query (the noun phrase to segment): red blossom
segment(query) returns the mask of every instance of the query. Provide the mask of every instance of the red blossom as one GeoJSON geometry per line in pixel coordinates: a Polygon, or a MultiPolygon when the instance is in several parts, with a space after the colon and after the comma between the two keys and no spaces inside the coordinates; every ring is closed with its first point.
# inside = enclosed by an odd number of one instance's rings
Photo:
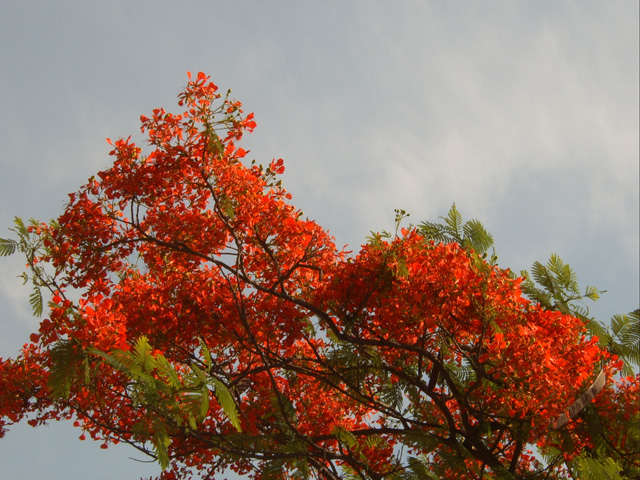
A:
{"type": "MultiPolygon", "coordinates": [[[[102,441],[101,449],[118,441],[133,442],[145,448],[166,433],[171,464],[160,478],[183,478],[188,471],[229,468],[261,478],[251,464],[265,458],[304,460],[320,473],[337,464],[379,479],[398,466],[398,446],[429,456],[444,478],[478,478],[503,468],[523,475],[540,467],[526,444],[552,445],[549,425],[586,386],[607,354],[587,334],[582,320],[532,304],[521,295],[520,280],[455,244],[433,244],[413,230],[402,229],[400,238],[371,240],[355,257],[335,248],[332,236],[288,203],[290,195],[272,178],[285,172],[283,159],[274,159],[266,170],[242,162],[248,152],[236,144],[256,126],[252,114],[244,115],[240,103],[223,97],[203,73],[190,80],[178,102],[186,111],[174,115],[158,108],[140,120],[151,151],[146,154],[128,138],[111,142],[114,163],[69,197],[69,203],[55,225],[40,225],[30,233],[43,241],[37,260],[51,266],[52,276],[43,280],[52,292],[47,316],[17,359],[0,361],[0,428],[35,412],[34,424],[73,415],[83,434],[102,441]],[[211,382],[197,426],[191,423],[194,389],[174,387],[197,371],[206,371],[211,382]],[[141,337],[149,340],[149,371],[134,373],[111,359],[135,350],[141,337]],[[241,435],[232,424],[227,397],[219,393],[223,384],[239,413],[241,435]],[[144,384],[158,388],[152,404],[135,387],[144,384]],[[61,375],[68,381],[62,397],[53,393],[61,375]],[[175,378],[167,374],[164,361],[175,370],[175,378]]],[[[633,418],[633,410],[622,414],[611,405],[631,405],[638,393],[638,376],[602,393],[594,406],[606,418],[633,418]]],[[[610,440],[622,445],[627,440],[610,431],[610,440]]],[[[574,455],[590,440],[586,439],[567,454],[574,455]]]]}

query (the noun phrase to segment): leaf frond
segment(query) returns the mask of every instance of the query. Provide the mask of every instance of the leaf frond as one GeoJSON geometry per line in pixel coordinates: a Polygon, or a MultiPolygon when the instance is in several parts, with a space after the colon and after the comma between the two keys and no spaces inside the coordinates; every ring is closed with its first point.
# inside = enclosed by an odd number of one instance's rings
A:
{"type": "Polygon", "coordinates": [[[8,256],[14,254],[18,249],[18,242],[12,239],[8,239],[0,238],[0,256],[8,256]]]}

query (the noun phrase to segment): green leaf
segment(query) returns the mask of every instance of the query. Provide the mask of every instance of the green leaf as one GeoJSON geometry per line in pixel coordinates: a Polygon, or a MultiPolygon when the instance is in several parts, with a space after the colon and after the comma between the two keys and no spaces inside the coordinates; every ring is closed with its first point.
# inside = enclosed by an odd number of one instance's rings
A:
{"type": "Polygon", "coordinates": [[[614,315],[611,320],[611,335],[607,331],[606,344],[611,352],[619,356],[625,363],[623,374],[630,375],[633,373],[633,366],[637,367],[640,366],[640,308],[626,315],[614,315]]]}
{"type": "Polygon", "coordinates": [[[190,367],[192,371],[195,375],[194,380],[191,384],[197,388],[201,385],[206,384],[208,379],[206,372],[200,368],[195,364],[191,364],[190,367]]]}
{"type": "Polygon", "coordinates": [[[412,474],[413,474],[411,478],[422,479],[432,479],[437,480],[438,478],[433,472],[429,470],[425,464],[417,458],[413,457],[409,457],[408,464],[409,462],[409,468],[412,474]]]}
{"type": "Polygon", "coordinates": [[[208,348],[206,344],[202,338],[199,338],[200,345],[201,351],[204,357],[204,361],[205,365],[208,369],[211,368],[212,364],[213,364],[212,357],[208,348]]]}
{"type": "Polygon", "coordinates": [[[197,422],[195,417],[191,415],[188,418],[188,420],[189,428],[194,431],[198,430],[197,429],[197,422]]]}
{"type": "Polygon", "coordinates": [[[453,363],[448,363],[450,364],[446,364],[446,370],[451,376],[454,381],[460,385],[468,385],[470,381],[476,380],[476,373],[474,369],[469,366],[462,364],[464,365],[459,366],[453,363]]]}
{"type": "Polygon", "coordinates": [[[296,469],[293,474],[292,478],[300,480],[306,480],[311,478],[311,472],[307,458],[303,457],[301,458],[297,458],[293,460],[293,465],[296,469]]]}
{"type": "Polygon", "coordinates": [[[210,401],[209,400],[209,390],[205,386],[202,393],[200,398],[199,411],[199,420],[202,421],[206,418],[209,410],[210,401]]]}
{"type": "Polygon", "coordinates": [[[214,393],[217,400],[230,422],[238,432],[242,431],[236,404],[234,399],[231,393],[224,383],[217,379],[213,378],[212,377],[211,382],[214,388],[214,393]]]}
{"type": "Polygon", "coordinates": [[[531,268],[532,275],[536,282],[542,286],[553,295],[555,295],[555,289],[556,291],[555,283],[550,273],[547,268],[543,264],[538,261],[535,261],[531,268]]]}
{"type": "MultiPolygon", "coordinates": [[[[488,232],[479,220],[475,219],[470,220],[463,224],[463,219],[461,214],[457,209],[454,203],[446,217],[440,217],[444,222],[444,224],[429,222],[423,222],[418,228],[420,232],[426,239],[431,240],[437,243],[455,243],[468,250],[472,250],[477,254],[481,256],[485,254],[494,244],[493,236],[488,232]]],[[[497,257],[494,255],[490,261],[495,264],[497,257]]]]}
{"type": "Polygon", "coordinates": [[[460,240],[462,236],[462,215],[457,209],[454,202],[448,214],[444,219],[446,224],[449,228],[450,233],[455,236],[460,240]]]}
{"type": "Polygon", "coordinates": [[[613,480],[624,480],[625,477],[619,474],[623,470],[619,464],[612,458],[597,459],[592,457],[587,454],[583,454],[574,460],[574,467],[578,474],[577,478],[584,480],[598,480],[602,479],[613,480]]]}
{"type": "Polygon", "coordinates": [[[297,419],[295,409],[290,399],[285,395],[278,391],[271,395],[270,399],[272,404],[281,417],[285,419],[289,422],[295,422],[297,419]]]}
{"type": "Polygon", "coordinates": [[[275,459],[264,462],[261,466],[260,471],[262,480],[282,480],[283,476],[283,471],[286,465],[285,460],[281,459],[275,459]]]}
{"type": "Polygon", "coordinates": [[[162,469],[166,469],[169,465],[170,461],[168,453],[168,448],[171,442],[171,440],[167,432],[166,428],[162,422],[156,421],[153,426],[154,430],[152,441],[157,459],[162,469]]]}
{"type": "Polygon", "coordinates": [[[120,350],[115,350],[109,354],[92,348],[87,351],[103,358],[107,364],[123,373],[133,380],[144,383],[150,386],[157,384],[156,379],[148,372],[143,369],[143,367],[147,361],[147,357],[140,358],[139,353],[132,352],[120,350]]]}
{"type": "Polygon", "coordinates": [[[0,256],[8,256],[14,254],[18,248],[18,243],[14,240],[10,239],[6,239],[0,238],[0,256]]]}
{"type": "Polygon", "coordinates": [[[23,220],[19,217],[15,217],[14,219],[14,223],[16,227],[17,228],[13,231],[16,231],[20,236],[25,237],[28,235],[28,231],[26,225],[25,225],[23,220]]]}
{"type": "Polygon", "coordinates": [[[599,338],[599,345],[605,347],[611,342],[612,338],[606,327],[600,322],[596,320],[592,320],[585,325],[591,337],[595,336],[599,338]]]}
{"type": "Polygon", "coordinates": [[[34,286],[33,290],[29,297],[29,302],[32,308],[32,312],[34,316],[39,317],[43,314],[43,301],[41,291],[38,286],[34,286]]]}
{"type": "Polygon", "coordinates": [[[463,227],[464,239],[466,244],[465,247],[471,247],[476,253],[481,254],[485,253],[493,246],[494,242],[493,236],[487,231],[479,220],[473,219],[466,222],[463,227]]]}
{"type": "Polygon", "coordinates": [[[357,444],[357,439],[353,433],[340,426],[336,426],[332,431],[332,433],[338,440],[340,442],[347,446],[349,449],[353,449],[357,444]]]}
{"type": "Polygon", "coordinates": [[[584,297],[588,298],[594,301],[598,300],[600,297],[601,291],[596,288],[592,286],[587,286],[585,290],[585,292],[584,297]]]}
{"type": "Polygon", "coordinates": [[[226,195],[222,195],[219,200],[219,205],[222,212],[228,219],[233,220],[235,217],[235,212],[233,204],[230,198],[226,195]]]}
{"type": "Polygon", "coordinates": [[[172,389],[176,390],[181,387],[180,379],[178,374],[168,360],[162,355],[157,355],[155,359],[156,366],[157,372],[160,376],[172,389]]]}
{"type": "Polygon", "coordinates": [[[155,369],[156,365],[155,359],[151,353],[152,349],[148,341],[147,337],[143,335],[144,336],[139,337],[134,347],[133,352],[133,357],[135,361],[141,368],[143,372],[147,373],[151,373],[155,369]]]}
{"type": "Polygon", "coordinates": [[[522,284],[522,291],[530,300],[537,302],[546,309],[559,311],[579,318],[587,322],[593,321],[589,316],[589,310],[583,302],[584,298],[595,302],[603,292],[592,286],[587,287],[584,294],[580,293],[576,274],[569,265],[564,263],[557,254],[552,254],[546,266],[537,261],[533,263],[530,276],[525,270],[521,274],[525,280],[522,284]]]}
{"type": "Polygon", "coordinates": [[[77,367],[84,356],[78,352],[74,343],[72,340],[61,340],[51,348],[52,367],[49,376],[47,380],[48,386],[54,397],[66,399],[69,396],[71,388],[76,377],[77,367]]]}

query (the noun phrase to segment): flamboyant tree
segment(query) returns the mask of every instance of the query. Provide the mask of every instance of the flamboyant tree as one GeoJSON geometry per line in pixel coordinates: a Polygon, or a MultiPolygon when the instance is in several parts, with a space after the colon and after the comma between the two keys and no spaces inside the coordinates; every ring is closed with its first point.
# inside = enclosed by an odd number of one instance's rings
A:
{"type": "Polygon", "coordinates": [[[463,224],[455,206],[443,223],[400,228],[404,212],[398,211],[395,234],[374,234],[355,256],[337,248],[328,233],[294,207],[276,177],[285,170],[281,158],[265,167],[244,161],[247,152],[237,144],[255,125],[252,114],[244,115],[240,103],[222,96],[202,72],[179,94],[180,115],[158,109],[140,119],[151,150],[145,155],[129,138],[112,142],[114,163],[72,194],[62,216],[49,223],[16,221],[17,239],[0,241],[0,254],[23,253],[28,261],[25,279],[33,282],[32,307],[46,318],[15,359],[0,359],[0,431],[26,417],[33,427],[51,420],[74,419],[82,434],[107,444],[125,441],[158,460],[164,469],[162,479],[211,478],[229,469],[256,479],[303,478],[335,479],[486,478],[568,478],[598,467],[622,476],[638,474],[638,430],[627,426],[638,419],[638,376],[629,375],[629,365],[637,362],[637,313],[619,317],[612,331],[601,327],[575,305],[584,297],[597,297],[595,288],[579,295],[573,272],[554,257],[548,266],[534,265],[533,279],[498,268],[495,257],[486,257],[493,239],[476,220],[463,224]]]}

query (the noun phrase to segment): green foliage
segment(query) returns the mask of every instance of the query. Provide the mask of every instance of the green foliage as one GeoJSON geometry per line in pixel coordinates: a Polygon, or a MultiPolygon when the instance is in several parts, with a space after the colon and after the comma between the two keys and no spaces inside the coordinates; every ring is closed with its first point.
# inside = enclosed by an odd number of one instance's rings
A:
{"type": "MultiPolygon", "coordinates": [[[[20,276],[25,284],[29,282],[33,285],[33,290],[29,297],[29,302],[32,308],[32,312],[34,316],[40,317],[43,312],[43,300],[41,288],[47,286],[54,284],[44,266],[39,263],[36,252],[48,252],[45,244],[48,237],[46,235],[36,233],[40,226],[39,223],[32,219],[26,224],[21,218],[17,217],[14,220],[14,228],[9,229],[18,235],[18,240],[0,238],[0,256],[8,256],[18,252],[22,253],[27,260],[31,273],[30,275],[25,272],[20,276]]],[[[49,226],[55,229],[59,227],[56,221],[52,220],[49,226]]]]}
{"type": "Polygon", "coordinates": [[[602,292],[592,286],[588,286],[582,294],[577,281],[577,275],[569,265],[564,263],[557,254],[552,254],[546,266],[536,260],[531,268],[531,274],[525,270],[521,272],[523,279],[522,290],[530,299],[541,304],[545,309],[556,310],[589,321],[589,311],[582,300],[588,299],[596,302],[602,292]]]}
{"type": "Polygon", "coordinates": [[[32,308],[32,312],[34,316],[40,317],[43,312],[43,301],[41,289],[37,286],[34,286],[33,290],[29,297],[29,303],[32,308]]]}
{"type": "Polygon", "coordinates": [[[8,256],[14,254],[18,249],[18,244],[15,240],[9,239],[0,238],[0,256],[8,256]]]}
{"type": "Polygon", "coordinates": [[[157,459],[163,470],[169,466],[170,460],[168,449],[171,443],[171,440],[164,423],[156,418],[152,424],[152,430],[153,432],[152,441],[157,459]]]}
{"type": "Polygon", "coordinates": [[[626,477],[619,474],[622,470],[619,464],[609,457],[602,459],[594,458],[587,454],[583,454],[572,462],[573,476],[581,480],[625,480],[626,477]]]}
{"type": "Polygon", "coordinates": [[[436,480],[437,476],[431,471],[427,467],[424,463],[420,461],[416,458],[409,458],[409,469],[411,473],[411,476],[407,478],[407,480],[412,479],[418,480],[421,479],[432,479],[436,480]]]}
{"type": "Polygon", "coordinates": [[[146,409],[151,419],[150,429],[146,424],[139,424],[136,433],[141,440],[152,441],[159,464],[165,469],[169,464],[168,449],[171,443],[171,432],[167,427],[174,426],[178,429],[195,431],[200,423],[207,417],[209,410],[211,388],[218,403],[232,425],[240,432],[240,419],[234,399],[227,386],[220,380],[211,375],[210,369],[212,364],[211,356],[205,344],[201,341],[201,351],[204,357],[205,370],[194,364],[190,364],[190,370],[182,370],[178,372],[168,359],[160,353],[154,352],[146,337],[141,336],[131,350],[116,350],[108,354],[97,350],[90,351],[100,357],[109,365],[124,374],[130,381],[130,395],[135,405],[146,409]]]}
{"type": "Polygon", "coordinates": [[[287,462],[283,459],[274,459],[264,463],[261,468],[262,480],[283,480],[284,478],[283,473],[286,467],[287,462]]]}
{"type": "Polygon", "coordinates": [[[566,461],[563,456],[563,451],[575,448],[574,439],[565,429],[558,432],[562,440],[562,447],[545,447],[540,453],[547,464],[565,464],[570,471],[571,477],[577,480],[598,480],[602,479],[623,480],[628,480],[640,478],[637,466],[637,449],[640,444],[640,423],[637,414],[629,418],[624,411],[616,412],[615,424],[624,430],[627,446],[635,445],[636,452],[632,453],[634,448],[622,455],[608,440],[605,431],[611,428],[611,425],[603,424],[602,418],[593,407],[587,406],[580,414],[592,443],[582,454],[572,460],[566,461]]]}
{"type": "Polygon", "coordinates": [[[356,437],[349,431],[342,427],[338,426],[333,429],[332,433],[338,440],[340,442],[345,445],[348,449],[352,449],[356,447],[358,442],[356,437]]]}
{"type": "Polygon", "coordinates": [[[599,478],[608,479],[635,479],[640,478],[640,471],[638,467],[638,460],[640,453],[640,419],[637,412],[632,415],[624,411],[616,411],[613,423],[623,429],[628,452],[623,453],[614,448],[603,432],[611,429],[611,425],[603,423],[602,419],[593,408],[587,407],[581,414],[593,443],[589,448],[578,457],[569,463],[569,467],[577,473],[576,478],[585,479],[599,478]]]}
{"type": "Polygon", "coordinates": [[[637,369],[640,365],[640,308],[625,315],[621,314],[614,315],[611,320],[611,326],[601,338],[600,343],[606,345],[609,350],[624,360],[625,364],[623,371],[623,375],[632,375],[633,371],[632,365],[637,369]]]}
{"type": "Polygon", "coordinates": [[[585,292],[581,293],[576,274],[570,266],[562,261],[559,256],[553,254],[545,266],[537,261],[533,264],[530,275],[527,271],[520,272],[524,279],[522,286],[522,290],[532,301],[540,303],[544,308],[554,310],[583,319],[591,336],[598,337],[600,346],[606,348],[612,353],[620,357],[624,362],[623,375],[631,375],[640,364],[640,309],[628,314],[617,314],[613,316],[608,326],[589,316],[589,310],[583,301],[587,299],[595,302],[603,292],[592,286],[586,287],[585,292]]]}
{"type": "MultiPolygon", "coordinates": [[[[429,240],[432,240],[437,243],[455,243],[468,250],[472,250],[485,259],[488,251],[493,248],[494,242],[493,236],[488,232],[479,220],[473,219],[464,223],[461,215],[454,203],[446,217],[440,217],[445,223],[425,222],[421,223],[418,227],[419,233],[429,240]]],[[[491,263],[495,263],[497,259],[494,252],[491,258],[491,263]]]]}
{"type": "Polygon", "coordinates": [[[476,372],[471,366],[463,364],[459,366],[454,363],[449,363],[444,366],[451,377],[453,381],[460,385],[467,385],[471,382],[476,380],[476,372]]]}
{"type": "Polygon", "coordinates": [[[87,355],[80,349],[76,342],[69,340],[61,340],[54,345],[51,349],[51,356],[53,363],[48,380],[48,386],[54,397],[64,399],[68,398],[72,386],[78,377],[82,378],[86,381],[89,375],[89,364],[87,355]]]}
{"type": "Polygon", "coordinates": [[[368,379],[376,378],[375,384],[380,386],[380,390],[376,392],[379,396],[381,402],[396,408],[402,400],[401,384],[392,384],[387,373],[383,369],[382,360],[377,352],[373,349],[365,347],[354,349],[352,344],[332,338],[333,347],[327,354],[327,363],[335,374],[329,377],[335,384],[344,383],[354,397],[358,398],[362,396],[361,401],[367,402],[368,398],[362,395],[363,388],[368,379]]]}
{"type": "Polygon", "coordinates": [[[236,429],[238,432],[242,432],[236,404],[230,391],[224,383],[212,377],[210,380],[214,387],[215,391],[215,395],[218,402],[231,423],[236,429]]]}

